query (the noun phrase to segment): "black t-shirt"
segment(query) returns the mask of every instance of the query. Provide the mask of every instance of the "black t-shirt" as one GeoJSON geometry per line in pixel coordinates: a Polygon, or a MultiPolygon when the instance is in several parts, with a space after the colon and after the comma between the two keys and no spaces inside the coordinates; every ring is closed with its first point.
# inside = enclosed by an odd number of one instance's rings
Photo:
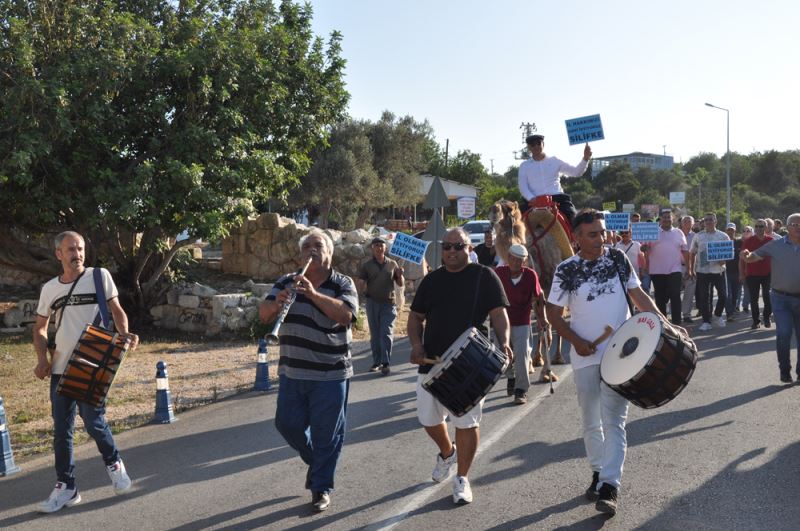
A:
{"type": "Polygon", "coordinates": [[[738,277],[739,273],[739,254],[742,249],[742,239],[733,239],[734,245],[734,259],[726,261],[726,272],[729,277],[738,277]]]}
{"type": "Polygon", "coordinates": [[[490,267],[494,265],[495,261],[495,248],[486,246],[485,243],[483,243],[476,246],[474,250],[478,258],[478,263],[490,267]]]}
{"type": "MultiPolygon", "coordinates": [[[[493,270],[479,264],[470,263],[460,272],[448,272],[444,266],[426,275],[417,290],[410,310],[426,315],[423,342],[427,357],[441,357],[456,339],[468,328],[474,326],[486,334],[484,323],[490,311],[496,308],[509,306],[501,281],[493,270]]],[[[420,365],[419,373],[427,373],[431,370],[431,365],[420,365]]]]}

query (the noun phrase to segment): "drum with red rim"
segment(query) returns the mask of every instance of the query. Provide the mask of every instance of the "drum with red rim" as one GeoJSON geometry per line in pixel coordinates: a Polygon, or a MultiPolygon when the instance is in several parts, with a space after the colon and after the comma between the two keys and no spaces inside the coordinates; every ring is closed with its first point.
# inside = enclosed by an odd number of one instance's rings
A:
{"type": "Polygon", "coordinates": [[[665,325],[659,315],[649,312],[641,312],[631,317],[620,326],[608,342],[603,355],[600,370],[602,380],[619,394],[638,406],[646,409],[659,407],[674,399],[686,386],[692,377],[697,361],[697,348],[691,339],[675,333],[672,328],[665,325]]]}

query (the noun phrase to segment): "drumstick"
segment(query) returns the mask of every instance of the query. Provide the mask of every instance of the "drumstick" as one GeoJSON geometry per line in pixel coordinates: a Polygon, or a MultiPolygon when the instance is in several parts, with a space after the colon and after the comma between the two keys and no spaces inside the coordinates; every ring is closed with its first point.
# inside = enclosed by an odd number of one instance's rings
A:
{"type": "Polygon", "coordinates": [[[597,345],[604,341],[613,334],[613,329],[610,325],[606,325],[605,329],[602,335],[594,341],[589,344],[596,349],[597,345]]]}

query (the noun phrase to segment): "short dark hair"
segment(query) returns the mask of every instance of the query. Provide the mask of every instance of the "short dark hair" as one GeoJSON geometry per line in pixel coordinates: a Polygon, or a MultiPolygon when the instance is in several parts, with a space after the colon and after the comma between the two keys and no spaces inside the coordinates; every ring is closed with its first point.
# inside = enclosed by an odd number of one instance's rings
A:
{"type": "Polygon", "coordinates": [[[544,136],[539,134],[533,134],[526,137],[526,144],[530,145],[536,143],[543,142],[544,140],[544,136]]]}
{"type": "Polygon", "coordinates": [[[593,222],[598,219],[604,219],[604,214],[596,209],[590,208],[584,208],[577,214],[573,220],[573,230],[577,229],[580,225],[584,224],[588,224],[593,222]]]}

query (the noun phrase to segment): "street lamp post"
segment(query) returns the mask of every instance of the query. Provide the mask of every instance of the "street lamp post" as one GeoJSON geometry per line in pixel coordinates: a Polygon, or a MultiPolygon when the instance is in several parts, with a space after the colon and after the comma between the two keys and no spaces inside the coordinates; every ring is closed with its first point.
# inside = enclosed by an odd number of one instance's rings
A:
{"type": "Polygon", "coordinates": [[[726,151],[726,201],[727,199],[726,211],[727,223],[731,223],[731,196],[730,173],[730,114],[729,109],[723,108],[709,103],[705,103],[706,106],[722,110],[726,112],[726,142],[727,146],[726,151]]]}

